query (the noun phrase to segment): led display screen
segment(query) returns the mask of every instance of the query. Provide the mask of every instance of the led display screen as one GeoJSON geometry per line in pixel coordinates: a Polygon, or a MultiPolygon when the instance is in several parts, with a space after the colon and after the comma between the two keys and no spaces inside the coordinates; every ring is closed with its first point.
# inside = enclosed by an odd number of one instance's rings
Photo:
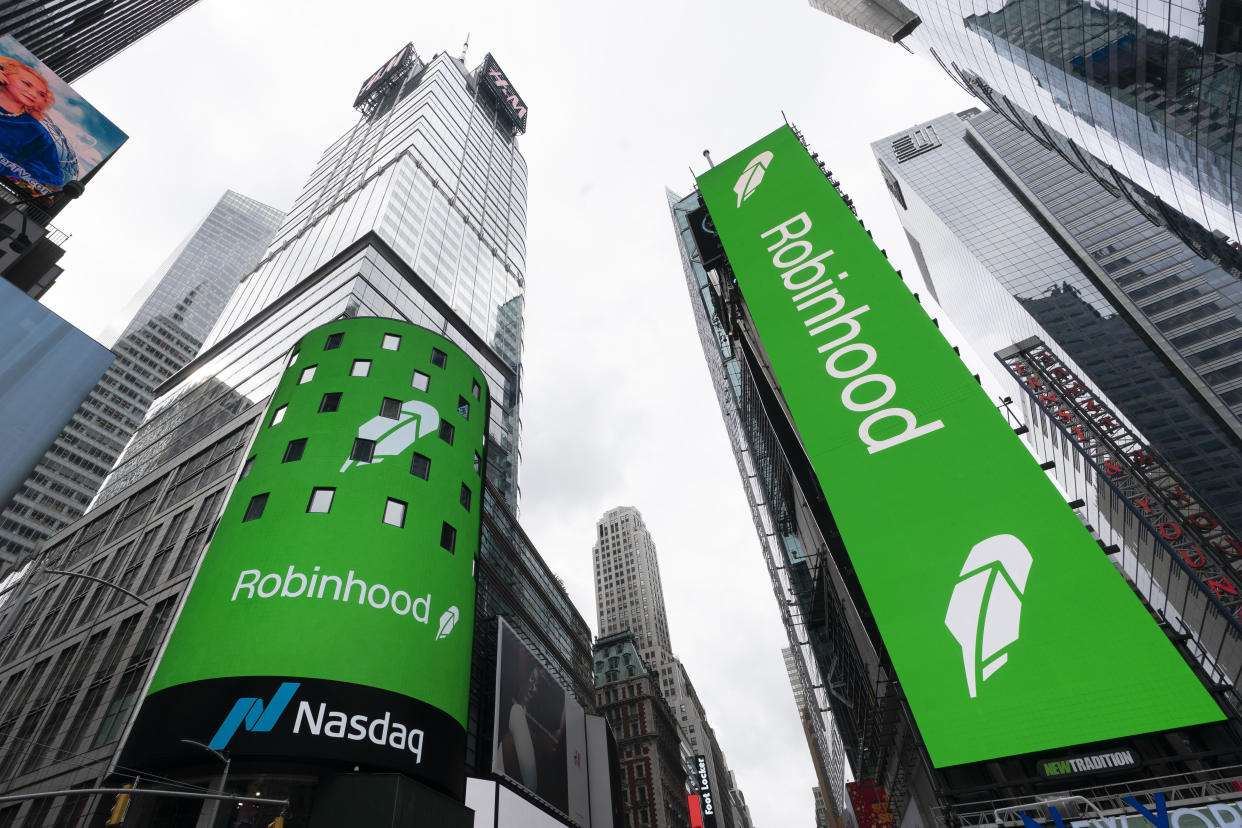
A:
{"type": "Polygon", "coordinates": [[[388,319],[347,319],[327,324],[303,337],[271,400],[244,469],[206,553],[125,748],[128,767],[149,768],[204,759],[203,750],[179,742],[188,738],[237,756],[276,757],[402,772],[461,795],[475,602],[474,560],[479,544],[484,433],[489,416],[485,376],[464,351],[431,331],[388,319]]]}
{"type": "Polygon", "coordinates": [[[953,351],[791,129],[783,127],[698,178],[702,193],[779,386],[935,765],[947,766],[1220,720],[1219,708],[953,351]]]}
{"type": "Polygon", "coordinates": [[[128,137],[10,35],[0,36],[0,175],[9,186],[50,208],[67,181],[83,179],[121,146],[128,137]]]}

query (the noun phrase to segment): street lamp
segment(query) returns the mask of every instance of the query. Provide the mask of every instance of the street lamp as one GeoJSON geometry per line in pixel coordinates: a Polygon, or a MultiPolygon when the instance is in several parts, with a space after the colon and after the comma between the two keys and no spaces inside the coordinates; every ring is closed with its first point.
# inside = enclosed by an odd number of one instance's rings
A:
{"type": "MultiPolygon", "coordinates": [[[[179,741],[202,749],[209,752],[225,764],[221,779],[219,789],[219,794],[224,795],[231,762],[231,758],[226,754],[200,741],[184,738],[179,741]]],[[[209,806],[205,805],[200,814],[197,828],[211,828],[215,823],[218,812],[220,799],[212,799],[209,806]]]]}

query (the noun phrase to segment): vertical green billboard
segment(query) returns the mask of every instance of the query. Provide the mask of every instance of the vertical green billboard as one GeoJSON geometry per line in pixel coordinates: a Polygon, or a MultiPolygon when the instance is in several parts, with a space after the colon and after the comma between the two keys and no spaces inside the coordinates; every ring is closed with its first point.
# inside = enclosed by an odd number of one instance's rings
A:
{"type": "Polygon", "coordinates": [[[793,132],[785,126],[701,176],[698,182],[783,397],[837,525],[934,764],[941,767],[1220,720],[1221,711],[932,323],[793,132]]]}
{"type": "Polygon", "coordinates": [[[122,764],[149,770],[211,758],[184,738],[245,758],[403,772],[459,796],[464,789],[464,757],[475,600],[474,559],[479,549],[483,451],[489,400],[485,375],[464,351],[432,331],[389,319],[344,319],[319,328],[300,339],[260,425],[251,452],[209,545],[124,749],[122,764]]]}

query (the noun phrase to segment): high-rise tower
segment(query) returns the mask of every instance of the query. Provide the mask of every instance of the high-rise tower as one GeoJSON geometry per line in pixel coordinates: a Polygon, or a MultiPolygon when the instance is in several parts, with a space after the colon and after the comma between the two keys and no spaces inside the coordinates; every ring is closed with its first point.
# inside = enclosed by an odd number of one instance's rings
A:
{"type": "Polygon", "coordinates": [[[680,730],[692,753],[706,755],[714,789],[721,799],[722,825],[745,826],[746,814],[740,794],[737,802],[724,802],[731,775],[700,698],[683,664],[673,653],[655,544],[638,510],[632,507],[617,507],[607,511],[597,523],[597,539],[593,549],[599,631],[602,640],[630,632],[643,664],[659,679],[657,689],[673,710],[680,730]]]}
{"type": "MultiPolygon", "coordinates": [[[[470,817],[462,800],[487,802],[502,825],[536,807],[563,815],[587,795],[571,782],[568,802],[533,804],[510,787],[534,788],[512,774],[502,785],[493,774],[493,754],[503,754],[495,722],[499,629],[528,654],[508,663],[510,684],[537,661],[544,700],[593,706],[589,628],[514,518],[522,329],[526,167],[515,142],[526,123],[526,106],[490,54],[473,72],[445,53],[424,60],[407,45],[365,82],[355,100],[361,120],[326,151],[264,257],[242,283],[196,357],[167,381],[88,513],[55,534],[0,602],[0,788],[7,793],[77,786],[134,763],[174,773],[203,787],[220,785],[218,761],[200,748],[229,720],[230,793],[285,797],[301,802],[289,824],[305,824],[312,797],[329,822],[389,822],[412,801],[428,824],[459,825],[470,817]],[[134,715],[180,603],[196,573],[225,570],[247,541],[257,543],[265,560],[289,545],[313,556],[341,556],[340,593],[345,600],[288,605],[341,613],[280,645],[290,678],[267,690],[268,674],[223,675],[197,645],[180,650],[199,680],[242,681],[241,697],[271,700],[268,719],[244,724],[229,693],[212,693],[190,738],[134,715]],[[311,682],[354,683],[360,662],[371,665],[374,689],[433,706],[454,721],[449,738],[427,727],[428,762],[418,767],[423,730],[395,706],[373,711],[375,739],[335,742],[336,724],[315,725],[311,754],[279,747],[303,706],[328,704],[311,682]],[[456,651],[474,628],[467,659],[455,658],[453,683],[436,683],[427,647],[456,651]],[[389,627],[390,636],[363,634],[350,612],[389,627]],[[448,572],[469,599],[442,605],[448,572]],[[329,541],[314,527],[331,523],[348,542],[329,541]],[[132,758],[122,751],[122,738],[135,720],[134,743],[132,758]],[[337,668],[314,671],[305,664],[328,654],[337,668]],[[430,687],[427,699],[408,689],[413,681],[430,687]],[[367,523],[369,535],[351,532],[350,520],[367,523]],[[342,636],[338,646],[323,648],[322,635],[342,636]],[[371,751],[346,762],[343,748],[371,751]],[[365,587],[369,606],[352,605],[365,587]],[[245,498],[224,508],[235,489],[245,498]],[[433,749],[453,762],[430,761],[433,749]],[[294,543],[281,527],[304,534],[294,543]]],[[[570,718],[580,741],[563,755],[562,778],[584,782],[591,761],[608,763],[602,722],[587,720],[586,744],[580,710],[570,718]]],[[[17,804],[17,825],[45,824],[100,805],[97,797],[17,804]]],[[[244,621],[212,626],[211,612],[236,606],[196,587],[188,599],[207,607],[207,640],[230,665],[232,648],[213,631],[248,628],[244,621]]],[[[176,802],[136,799],[145,819],[178,819],[176,802]]],[[[522,725],[526,693],[504,699],[504,722],[522,725]]],[[[331,702],[334,710],[369,704],[346,687],[331,702]]],[[[173,656],[168,690],[187,684],[173,656]]],[[[298,564],[318,579],[317,560],[298,564]]]]}
{"type": "Polygon", "coordinates": [[[85,74],[194,4],[198,0],[93,0],[84,4],[73,0],[17,0],[6,4],[0,15],[0,31],[14,36],[66,81],[72,81],[85,74]]]}
{"type": "Polygon", "coordinates": [[[952,78],[986,104],[1115,193],[1131,201],[1151,219],[1192,245],[1202,256],[1223,261],[1236,270],[1242,261],[1228,243],[1242,239],[1242,177],[1239,173],[1242,132],[1236,126],[1242,92],[1242,67],[1237,58],[1242,42],[1242,13],[1236,3],[1206,0],[1187,10],[1171,0],[1135,5],[1115,0],[1007,0],[1001,4],[979,0],[812,0],[815,7],[861,28],[862,9],[905,22],[912,13],[920,22],[910,30],[886,29],[889,37],[936,61],[952,78]]]}
{"type": "Polygon", "coordinates": [[[0,571],[4,560],[13,561],[31,552],[43,540],[83,514],[106,475],[145,415],[156,388],[194,356],[240,279],[249,272],[262,255],[284,216],[280,211],[229,190],[190,234],[181,242],[152,278],[154,287],[113,347],[117,358],[57,438],[28,479],[0,515],[0,571]]]}

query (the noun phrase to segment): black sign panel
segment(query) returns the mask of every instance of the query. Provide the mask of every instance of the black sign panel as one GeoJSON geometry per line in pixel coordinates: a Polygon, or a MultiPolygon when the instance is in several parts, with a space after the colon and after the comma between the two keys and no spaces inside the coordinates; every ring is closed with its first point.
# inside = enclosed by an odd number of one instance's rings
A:
{"type": "Polygon", "coordinates": [[[485,57],[480,72],[479,84],[496,100],[501,110],[520,132],[525,132],[527,119],[527,107],[507,78],[492,55],[488,53],[485,57]]]}
{"type": "Polygon", "coordinates": [[[203,764],[204,748],[181,740],[191,739],[228,754],[231,759],[259,759],[403,773],[459,798],[465,795],[465,732],[449,714],[406,696],[358,684],[308,678],[284,677],[230,677],[185,683],[149,695],[124,746],[120,763],[128,768],[164,772],[171,767],[203,764]]]}
{"type": "Polygon", "coordinates": [[[715,814],[715,801],[712,789],[705,755],[695,755],[695,771],[694,780],[698,790],[703,819],[704,828],[717,828],[717,822],[715,814]]]}

